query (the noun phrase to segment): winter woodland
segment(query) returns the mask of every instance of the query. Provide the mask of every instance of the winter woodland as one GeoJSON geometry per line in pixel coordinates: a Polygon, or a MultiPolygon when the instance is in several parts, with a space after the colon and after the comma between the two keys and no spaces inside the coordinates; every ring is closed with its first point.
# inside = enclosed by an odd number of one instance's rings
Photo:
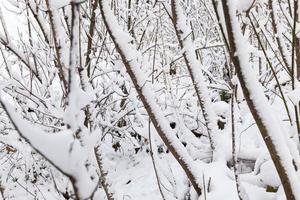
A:
{"type": "Polygon", "coordinates": [[[0,199],[7,200],[226,200],[300,200],[300,0],[0,0],[0,199]]]}

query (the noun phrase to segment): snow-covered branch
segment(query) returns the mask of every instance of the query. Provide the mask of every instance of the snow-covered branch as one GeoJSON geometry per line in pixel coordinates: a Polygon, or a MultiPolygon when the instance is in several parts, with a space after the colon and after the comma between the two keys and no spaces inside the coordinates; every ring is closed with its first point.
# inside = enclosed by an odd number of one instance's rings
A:
{"type": "Polygon", "coordinates": [[[123,31],[121,27],[120,27],[107,2],[102,0],[99,4],[100,4],[101,13],[106,27],[115,45],[117,50],[121,57],[124,65],[145,108],[157,132],[161,138],[170,150],[173,155],[185,172],[187,176],[191,182],[194,188],[199,196],[201,193],[201,181],[199,181],[197,170],[193,164],[193,161],[184,147],[176,137],[172,131],[168,122],[162,114],[162,111],[156,103],[154,99],[155,95],[151,86],[146,80],[144,73],[141,69],[141,62],[139,56],[139,54],[136,49],[131,43],[131,39],[129,34],[123,31]]]}

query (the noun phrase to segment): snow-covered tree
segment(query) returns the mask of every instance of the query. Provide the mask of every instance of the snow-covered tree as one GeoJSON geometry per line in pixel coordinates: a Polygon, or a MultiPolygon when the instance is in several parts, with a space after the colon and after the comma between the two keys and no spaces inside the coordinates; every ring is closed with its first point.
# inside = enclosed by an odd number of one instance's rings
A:
{"type": "Polygon", "coordinates": [[[0,192],[2,199],[168,199],[208,199],[213,200],[226,199],[278,199],[299,200],[300,179],[299,175],[300,161],[299,143],[300,137],[300,95],[299,85],[300,77],[299,2],[287,0],[210,0],[166,0],[2,0],[0,7],[0,35],[1,67],[0,80],[1,124],[0,129],[1,165],[0,192]]]}

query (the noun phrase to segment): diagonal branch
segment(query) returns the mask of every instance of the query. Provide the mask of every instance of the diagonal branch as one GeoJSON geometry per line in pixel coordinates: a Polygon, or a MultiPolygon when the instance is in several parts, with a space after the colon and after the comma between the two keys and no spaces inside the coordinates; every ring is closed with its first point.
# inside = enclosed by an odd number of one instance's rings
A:
{"type": "Polygon", "coordinates": [[[249,65],[249,57],[245,43],[247,46],[247,42],[243,37],[236,16],[236,10],[232,1],[230,0],[222,0],[225,22],[230,49],[231,58],[236,70],[237,75],[245,98],[249,108],[267,147],[279,176],[288,200],[299,200],[300,196],[298,191],[299,185],[297,178],[296,172],[293,166],[293,160],[286,142],[286,139],[279,121],[275,118],[270,105],[265,96],[261,86],[255,76],[249,65]]]}
{"type": "Polygon", "coordinates": [[[99,0],[99,4],[103,20],[109,34],[115,45],[117,51],[120,55],[123,63],[125,67],[144,106],[157,132],[172,154],[181,166],[196,191],[200,196],[202,191],[200,186],[201,182],[198,178],[197,171],[193,165],[193,161],[187,151],[177,138],[170,127],[168,122],[163,115],[161,110],[155,101],[154,97],[155,95],[152,88],[143,72],[140,68],[141,64],[138,60],[138,53],[135,48],[130,42],[130,38],[129,34],[124,32],[118,24],[116,19],[109,7],[106,0],[99,0]]]}

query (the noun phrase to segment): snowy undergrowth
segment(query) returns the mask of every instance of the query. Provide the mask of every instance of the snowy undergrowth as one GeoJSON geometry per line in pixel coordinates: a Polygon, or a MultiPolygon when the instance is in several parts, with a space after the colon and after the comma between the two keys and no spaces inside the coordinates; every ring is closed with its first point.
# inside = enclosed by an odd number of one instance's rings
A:
{"type": "MultiPolygon", "coordinates": [[[[19,136],[17,134],[8,136],[5,142],[12,145],[17,150],[8,152],[6,146],[2,146],[2,156],[8,155],[12,158],[17,157],[18,162],[11,166],[14,159],[3,161],[1,168],[4,174],[9,174],[1,178],[1,184],[4,188],[5,194],[11,199],[19,199],[26,196],[27,199],[33,199],[35,195],[39,199],[61,199],[66,191],[72,194],[72,188],[69,181],[37,154],[27,145],[26,146],[22,140],[17,144],[19,136]],[[57,193],[56,186],[61,193],[57,193]],[[35,166],[32,171],[32,166],[35,166]]],[[[161,197],[158,188],[151,158],[149,152],[149,147],[145,146],[136,153],[130,149],[131,143],[120,141],[121,148],[116,151],[113,147],[110,138],[106,138],[105,142],[101,148],[104,157],[103,164],[108,173],[108,179],[114,193],[116,199],[160,199],[161,197]]],[[[268,155],[264,145],[250,115],[250,114],[239,116],[237,124],[239,123],[237,147],[237,155],[240,159],[238,170],[240,174],[241,185],[250,200],[275,199],[276,193],[266,191],[269,186],[276,188],[280,186],[275,169],[268,155]]],[[[191,188],[183,171],[164,146],[162,151],[154,148],[155,161],[158,167],[160,180],[166,199],[186,199],[189,195],[191,199],[195,199],[195,193],[191,188]]],[[[217,162],[205,164],[202,162],[195,161],[202,176],[201,178],[206,188],[206,194],[201,196],[200,199],[208,199],[217,200],[221,198],[225,200],[237,199],[235,182],[233,172],[231,168],[227,166],[230,163],[217,162]],[[218,190],[215,188],[223,188],[218,190]]],[[[190,153],[196,159],[205,161],[210,156],[209,149],[209,145],[205,145],[206,141],[200,138],[199,143],[207,147],[201,149],[200,145],[198,149],[188,147],[190,153]]],[[[217,114],[222,114],[225,119],[229,118],[228,106],[225,102],[221,106],[215,103],[215,109],[217,114]]],[[[106,196],[101,186],[94,195],[96,199],[106,199],[106,196]]],[[[226,124],[222,134],[228,134],[228,127],[226,124]]],[[[156,136],[154,140],[156,144],[161,144],[160,139],[156,136]]],[[[98,177],[94,170],[93,174],[95,183],[98,177]]],[[[279,189],[279,194],[283,192],[279,189]]],[[[230,152],[230,146],[228,146],[230,152]]]]}

